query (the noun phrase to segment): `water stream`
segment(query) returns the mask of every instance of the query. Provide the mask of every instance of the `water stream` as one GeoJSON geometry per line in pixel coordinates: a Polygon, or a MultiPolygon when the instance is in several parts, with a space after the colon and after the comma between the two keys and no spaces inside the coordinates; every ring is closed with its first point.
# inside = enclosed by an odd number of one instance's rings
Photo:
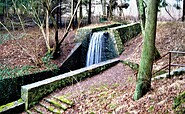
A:
{"type": "Polygon", "coordinates": [[[106,36],[103,34],[106,32],[97,32],[93,33],[93,34],[90,40],[88,51],[87,53],[86,66],[88,66],[99,63],[100,61],[101,63],[103,59],[102,59],[104,55],[103,51],[104,43],[106,36]]]}

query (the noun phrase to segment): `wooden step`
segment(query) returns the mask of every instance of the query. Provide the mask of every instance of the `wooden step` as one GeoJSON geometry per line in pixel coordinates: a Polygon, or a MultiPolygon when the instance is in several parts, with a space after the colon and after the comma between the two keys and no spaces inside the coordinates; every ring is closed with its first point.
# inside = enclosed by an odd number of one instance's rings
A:
{"type": "Polygon", "coordinates": [[[47,113],[48,114],[53,114],[53,113],[49,111],[44,107],[40,105],[40,104],[44,102],[40,102],[40,103],[33,108],[35,108],[43,113],[44,111],[45,113],[43,114],[47,113]]]}
{"type": "Polygon", "coordinates": [[[67,110],[68,106],[65,104],[59,102],[55,99],[44,99],[45,101],[55,106],[56,107],[57,107],[64,110],[64,111],[67,110]]]}
{"type": "Polygon", "coordinates": [[[41,105],[41,106],[45,108],[52,113],[56,114],[60,114],[64,112],[64,110],[61,110],[51,104],[50,104],[46,102],[43,102],[39,104],[41,105]]]}
{"type": "Polygon", "coordinates": [[[42,114],[44,113],[39,109],[40,108],[35,107],[33,108],[37,113],[42,114]]]}
{"type": "Polygon", "coordinates": [[[33,113],[29,110],[25,111],[28,113],[26,114],[31,114],[33,113]]]}
{"type": "Polygon", "coordinates": [[[41,114],[34,109],[35,108],[31,108],[31,109],[26,111],[27,113],[28,114],[41,114]]]}
{"type": "Polygon", "coordinates": [[[70,100],[63,96],[54,96],[55,99],[57,99],[66,104],[72,106],[74,103],[70,100]]]}

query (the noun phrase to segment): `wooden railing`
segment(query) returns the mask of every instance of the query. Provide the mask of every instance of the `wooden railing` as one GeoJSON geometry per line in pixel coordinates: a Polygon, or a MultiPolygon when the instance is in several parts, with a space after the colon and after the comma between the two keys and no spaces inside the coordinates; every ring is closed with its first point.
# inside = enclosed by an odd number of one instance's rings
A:
{"type": "MultiPolygon", "coordinates": [[[[173,53],[177,54],[181,54],[185,55],[185,52],[177,51],[169,51],[169,52],[159,58],[157,61],[163,58],[168,55],[169,57],[168,56],[169,61],[167,65],[166,65],[160,69],[153,73],[153,75],[164,69],[168,67],[168,72],[170,77],[171,67],[172,66],[176,66],[185,67],[185,65],[181,64],[172,64],[172,55],[173,53]]],[[[156,62],[156,61],[155,60],[155,62],[156,62]]]]}

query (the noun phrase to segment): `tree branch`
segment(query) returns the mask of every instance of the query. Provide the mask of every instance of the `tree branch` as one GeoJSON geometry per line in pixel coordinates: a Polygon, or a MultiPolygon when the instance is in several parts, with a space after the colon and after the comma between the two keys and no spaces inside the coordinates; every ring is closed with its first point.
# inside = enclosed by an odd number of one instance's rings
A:
{"type": "Polygon", "coordinates": [[[60,42],[59,41],[59,45],[64,41],[69,32],[70,26],[71,28],[72,20],[73,20],[78,8],[80,4],[81,0],[79,0],[76,7],[74,12],[71,18],[67,28],[60,42]]]}

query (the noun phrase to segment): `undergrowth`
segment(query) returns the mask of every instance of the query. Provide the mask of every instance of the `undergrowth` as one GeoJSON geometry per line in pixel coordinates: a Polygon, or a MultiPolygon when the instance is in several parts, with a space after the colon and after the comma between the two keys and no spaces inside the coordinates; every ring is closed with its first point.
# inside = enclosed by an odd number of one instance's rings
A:
{"type": "Polygon", "coordinates": [[[8,34],[1,34],[0,37],[0,44],[3,44],[4,42],[12,39],[10,35],[8,34]]]}
{"type": "MultiPolygon", "coordinates": [[[[9,68],[11,67],[1,64],[0,65],[0,80],[6,78],[12,78],[22,76],[36,73],[41,72],[41,70],[36,66],[30,66],[26,65],[20,68],[16,66],[13,68],[9,68]]],[[[44,70],[42,70],[42,71],[46,71],[50,70],[55,74],[57,74],[59,70],[58,66],[49,62],[49,57],[48,55],[44,57],[43,56],[42,60],[44,64],[44,70]]]]}
{"type": "Polygon", "coordinates": [[[20,76],[27,75],[33,72],[38,72],[38,69],[36,67],[32,66],[24,66],[20,68],[18,67],[11,68],[5,65],[0,64],[0,68],[1,66],[0,71],[0,79],[6,78],[10,77],[9,78],[17,77],[20,76]]]}

